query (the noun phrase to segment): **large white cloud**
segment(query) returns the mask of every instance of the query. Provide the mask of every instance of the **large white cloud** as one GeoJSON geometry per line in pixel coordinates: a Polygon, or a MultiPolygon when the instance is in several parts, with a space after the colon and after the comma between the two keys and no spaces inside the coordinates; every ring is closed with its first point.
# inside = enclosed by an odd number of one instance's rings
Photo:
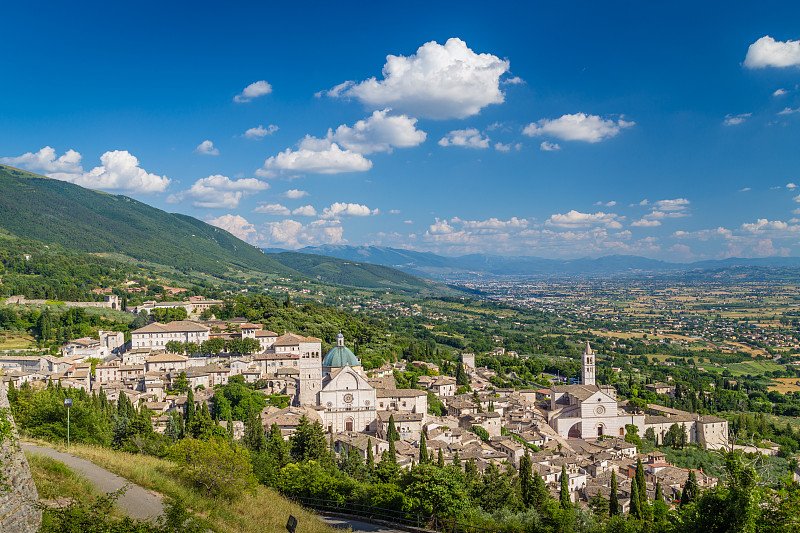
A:
{"type": "Polygon", "coordinates": [[[208,220],[207,222],[224,230],[241,239],[249,242],[253,242],[252,237],[257,233],[255,226],[239,215],[226,214],[219,217],[208,220]]]}
{"type": "Polygon", "coordinates": [[[483,108],[491,104],[498,104],[504,102],[504,94],[500,89],[500,77],[509,70],[509,62],[487,53],[477,55],[462,39],[450,38],[443,46],[434,41],[423,44],[411,57],[388,55],[383,70],[383,80],[372,78],[359,83],[346,82],[329,91],[328,96],[353,97],[374,108],[392,107],[415,116],[438,119],[463,118],[477,114],[483,108]]]}
{"type": "Polygon", "coordinates": [[[744,62],[744,66],[751,69],[771,67],[775,67],[782,68],[800,65],[800,41],[777,41],[773,38],[769,36],[764,36],[749,46],[747,54],[744,62]]]}
{"type": "Polygon", "coordinates": [[[423,131],[416,129],[417,119],[409,117],[405,115],[393,116],[388,115],[389,109],[376,111],[367,119],[358,121],[351,127],[344,125],[339,126],[335,131],[329,130],[327,139],[338,144],[348,150],[362,154],[369,154],[375,152],[391,152],[392,148],[396,147],[400,148],[417,146],[425,141],[427,134],[423,131]]]}
{"type": "Polygon", "coordinates": [[[253,178],[247,178],[234,180],[222,175],[212,175],[196,181],[190,189],[170,196],[167,201],[171,203],[178,203],[190,198],[195,206],[206,208],[235,208],[239,206],[240,200],[246,196],[269,188],[269,184],[253,178]]]}
{"type": "Polygon", "coordinates": [[[295,248],[305,246],[324,244],[337,244],[345,242],[343,238],[343,228],[338,221],[317,220],[306,225],[291,219],[286,219],[281,221],[268,223],[263,226],[263,232],[260,238],[264,244],[277,244],[283,246],[295,248]]]}
{"type": "Polygon", "coordinates": [[[323,209],[323,211],[320,215],[320,218],[327,219],[337,219],[342,217],[365,216],[375,215],[379,213],[379,209],[371,209],[365,205],[361,204],[340,202],[336,202],[330,206],[323,209]]]}
{"type": "Polygon", "coordinates": [[[542,119],[534,123],[527,124],[522,133],[529,136],[551,136],[566,141],[584,141],[592,144],[617,135],[622,129],[632,127],[635,123],[631,121],[604,119],[596,115],[588,115],[584,113],[577,113],[573,114],[566,114],[557,119],[542,119]]]}
{"type": "Polygon", "coordinates": [[[348,150],[342,150],[338,144],[329,141],[308,137],[302,141],[298,150],[294,151],[290,149],[268,158],[262,167],[256,174],[265,178],[277,171],[289,171],[325,174],[366,171],[372,167],[372,162],[365,158],[361,154],[348,150]]]}
{"type": "Polygon", "coordinates": [[[472,128],[461,130],[455,130],[451,131],[444,137],[437,142],[441,146],[456,146],[482,149],[489,148],[490,141],[489,137],[483,136],[478,129],[472,128]]]}
{"type": "Polygon", "coordinates": [[[250,84],[238,95],[234,96],[234,102],[241,103],[249,102],[253,99],[268,94],[272,92],[272,87],[268,82],[261,80],[250,84]]]}
{"type": "Polygon", "coordinates": [[[603,226],[607,228],[616,229],[623,227],[620,221],[626,218],[612,213],[597,212],[593,214],[589,213],[583,213],[575,210],[571,210],[564,214],[554,214],[544,223],[548,226],[563,228],[578,228],[594,226],[603,226]]]}
{"type": "Polygon", "coordinates": [[[17,157],[3,157],[0,162],[11,165],[18,165],[32,171],[43,172],[46,176],[89,188],[105,190],[146,193],[164,192],[172,180],[168,178],[149,173],[139,166],[139,160],[127,151],[107,151],[101,157],[101,165],[85,173],[81,164],[81,154],[73,150],[69,150],[59,158],[51,147],[47,146],[35,153],[27,153],[17,157]]]}
{"type": "Polygon", "coordinates": [[[56,172],[75,173],[82,173],[81,159],[82,157],[80,153],[71,149],[59,157],[51,146],[46,146],[35,153],[29,152],[17,157],[6,157],[0,158],[0,162],[8,165],[22,167],[35,172],[52,173],[56,172]]]}

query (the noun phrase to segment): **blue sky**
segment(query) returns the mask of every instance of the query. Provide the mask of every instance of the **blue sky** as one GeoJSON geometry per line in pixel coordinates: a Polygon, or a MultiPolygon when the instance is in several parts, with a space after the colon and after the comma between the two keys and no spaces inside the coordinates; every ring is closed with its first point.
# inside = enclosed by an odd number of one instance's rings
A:
{"type": "Polygon", "coordinates": [[[451,254],[476,253],[570,257],[633,254],[678,261],[736,256],[800,255],[800,127],[800,4],[760,2],[736,7],[728,3],[675,3],[668,6],[579,3],[550,6],[476,2],[331,5],[327,3],[141,3],[135,5],[19,3],[4,8],[4,43],[0,50],[0,161],[97,189],[128,195],[164,209],[208,220],[259,246],[289,248],[321,244],[374,244],[451,254]]]}

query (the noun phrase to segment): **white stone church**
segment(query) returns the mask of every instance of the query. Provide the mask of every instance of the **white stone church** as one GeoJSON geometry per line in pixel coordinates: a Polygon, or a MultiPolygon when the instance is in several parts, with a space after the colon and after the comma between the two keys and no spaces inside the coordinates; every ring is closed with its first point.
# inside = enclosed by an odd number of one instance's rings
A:
{"type": "Polygon", "coordinates": [[[341,333],[337,335],[337,343],[322,360],[319,351],[302,354],[299,365],[297,404],[313,407],[321,416],[324,428],[330,432],[354,431],[359,432],[376,430],[377,413],[376,408],[376,391],[367,381],[363,375],[363,369],[358,359],[344,344],[344,337],[341,333]]]}
{"type": "Polygon", "coordinates": [[[601,436],[624,437],[626,424],[633,424],[640,428],[639,434],[643,436],[645,429],[645,414],[631,414],[619,408],[614,387],[596,385],[595,374],[595,355],[587,341],[582,357],[581,377],[583,382],[579,385],[552,385],[551,390],[551,397],[547,417],[549,425],[564,438],[594,439],[601,436]]]}
{"type": "Polygon", "coordinates": [[[629,412],[619,407],[616,397],[616,388],[607,385],[597,386],[595,379],[595,355],[587,341],[582,357],[581,385],[553,385],[547,417],[548,424],[563,437],[571,439],[594,439],[605,436],[620,437],[625,436],[625,425],[630,424],[637,426],[639,436],[643,438],[648,428],[653,428],[657,442],[661,442],[671,426],[677,424],[686,434],[687,442],[697,442],[709,448],[720,448],[728,445],[728,422],[724,419],[709,415],[701,415],[650,404],[647,411],[659,413],[655,415],[629,412]]]}

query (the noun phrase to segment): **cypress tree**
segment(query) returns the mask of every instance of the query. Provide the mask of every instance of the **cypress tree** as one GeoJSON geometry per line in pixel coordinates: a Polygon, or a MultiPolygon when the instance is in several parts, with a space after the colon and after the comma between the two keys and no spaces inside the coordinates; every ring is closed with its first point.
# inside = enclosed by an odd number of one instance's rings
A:
{"type": "Polygon", "coordinates": [[[226,428],[228,435],[229,440],[232,442],[234,439],[234,433],[233,422],[232,420],[230,410],[228,413],[227,419],[226,428]]]}
{"type": "Polygon", "coordinates": [[[560,498],[560,504],[563,509],[568,509],[571,505],[570,493],[568,486],[568,476],[566,470],[566,466],[562,465],[561,479],[560,498]]]}
{"type": "MultiPolygon", "coordinates": [[[[187,394],[187,398],[185,410],[185,417],[187,426],[191,423],[194,417],[195,411],[194,396],[193,392],[190,388],[187,394]]],[[[120,398],[121,398],[125,395],[121,395],[120,398]]]]}
{"type": "Polygon", "coordinates": [[[644,471],[641,459],[637,459],[637,468],[635,477],[636,477],[639,494],[639,500],[641,509],[646,504],[648,500],[646,482],[644,471]]]}
{"type": "Polygon", "coordinates": [[[387,434],[387,439],[390,443],[396,440],[399,440],[399,434],[396,429],[394,417],[392,413],[389,420],[387,434]]]}
{"type": "Polygon", "coordinates": [[[428,455],[426,441],[424,431],[421,435],[419,444],[420,448],[419,457],[419,464],[424,464],[428,462],[428,455]]]}
{"type": "Polygon", "coordinates": [[[372,449],[371,439],[368,439],[367,448],[366,467],[368,472],[371,474],[374,472],[374,455],[372,449]]]}
{"type": "Polygon", "coordinates": [[[681,507],[695,500],[698,495],[698,485],[695,472],[692,469],[682,491],[680,503],[681,507]]]}
{"type": "Polygon", "coordinates": [[[631,487],[630,510],[630,515],[640,519],[641,516],[641,511],[640,492],[638,484],[638,480],[635,475],[632,479],[631,487]]]}
{"type": "Polygon", "coordinates": [[[662,501],[663,503],[664,499],[662,489],[659,481],[656,482],[655,495],[655,501],[662,501]]]}
{"type": "Polygon", "coordinates": [[[457,450],[454,453],[452,461],[453,466],[457,467],[460,471],[461,467],[461,463],[459,454],[457,450]]]}
{"type": "Polygon", "coordinates": [[[438,455],[437,466],[444,469],[445,465],[442,448],[440,446],[438,453],[438,455]]]}
{"type": "Polygon", "coordinates": [[[611,490],[609,504],[609,515],[612,516],[619,514],[619,505],[617,491],[618,493],[618,486],[617,481],[616,474],[614,470],[612,470],[611,483],[611,490]]]}
{"type": "Polygon", "coordinates": [[[533,488],[532,467],[530,457],[526,449],[525,455],[521,458],[520,463],[519,477],[521,498],[524,508],[530,508],[533,502],[533,488]]]}
{"type": "Polygon", "coordinates": [[[532,491],[532,497],[531,495],[532,504],[537,510],[541,511],[545,506],[550,497],[550,492],[544,480],[540,475],[538,471],[536,471],[533,476],[532,491]]]}

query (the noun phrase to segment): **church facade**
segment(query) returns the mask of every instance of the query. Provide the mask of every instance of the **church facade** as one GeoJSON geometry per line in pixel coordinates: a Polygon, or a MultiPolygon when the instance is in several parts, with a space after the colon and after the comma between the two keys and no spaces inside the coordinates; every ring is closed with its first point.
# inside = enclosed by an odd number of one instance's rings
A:
{"type": "Polygon", "coordinates": [[[620,409],[616,396],[616,391],[612,386],[596,386],[595,355],[587,341],[582,357],[581,374],[583,382],[579,385],[552,385],[551,390],[551,397],[547,416],[548,424],[564,438],[594,439],[605,436],[616,437],[624,436],[626,424],[632,424],[640,428],[639,434],[643,436],[645,423],[645,414],[632,414],[620,409]]]}

